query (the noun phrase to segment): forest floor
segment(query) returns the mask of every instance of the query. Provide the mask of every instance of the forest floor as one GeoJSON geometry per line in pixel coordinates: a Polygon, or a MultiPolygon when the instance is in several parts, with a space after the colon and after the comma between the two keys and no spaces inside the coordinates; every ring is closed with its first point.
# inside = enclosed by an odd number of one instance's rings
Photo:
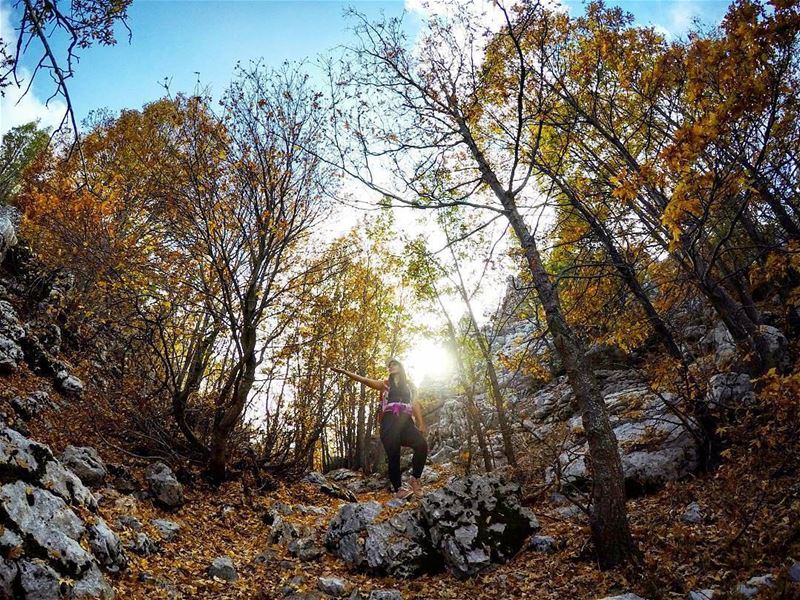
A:
{"type": "MultiPolygon", "coordinates": [[[[586,517],[565,518],[544,498],[527,502],[541,523],[541,535],[555,536],[562,548],[550,555],[524,549],[508,564],[494,566],[473,579],[462,582],[445,572],[407,580],[353,573],[344,562],[329,554],[308,563],[289,555],[283,545],[269,544],[269,527],[263,516],[274,502],[327,508],[326,515],[293,513],[286,520],[315,528],[318,541],[322,542],[328,522],[344,502],[323,494],[315,484],[279,482],[275,490],[253,495],[239,479],[213,488],[198,475],[185,484],[186,504],[173,513],[107,487],[95,491],[100,498],[100,514],[127,542],[135,532],[115,525],[119,516],[136,516],[152,540],[160,537],[151,519],[170,519],[181,526],[175,540],[161,542],[161,551],[144,558],[129,552],[129,569],[111,580],[120,598],[283,598],[291,579],[297,592],[316,590],[318,577],[341,577],[366,594],[375,589],[398,589],[405,598],[504,598],[579,599],[634,592],[650,600],[685,597],[688,591],[707,588],[730,590],[751,577],[772,573],[778,584],[759,598],[800,598],[797,584],[788,583],[787,567],[800,558],[800,467],[797,432],[782,431],[779,423],[741,423],[741,431],[751,432],[746,437],[731,433],[731,441],[715,471],[673,484],[651,495],[630,499],[628,506],[631,528],[643,556],[639,564],[601,572],[595,565],[586,517]],[[207,578],[208,565],[218,556],[231,557],[239,577],[232,583],[207,578]],[[683,523],[681,516],[689,502],[698,502],[706,518],[699,524],[683,523]],[[759,427],[783,439],[782,447],[758,437],[759,427]],[[266,551],[272,556],[262,563],[255,558],[266,551]]],[[[143,471],[149,461],[137,458],[110,440],[110,432],[98,427],[98,414],[114,408],[91,392],[71,405],[68,418],[56,411],[30,423],[32,437],[50,445],[57,455],[67,444],[94,445],[106,461],[125,464],[144,490],[143,471]]],[[[13,378],[16,389],[34,388],[38,379],[23,372],[13,378]]],[[[357,494],[359,501],[390,499],[388,491],[357,494]]],[[[442,472],[438,482],[426,487],[426,492],[444,483],[452,472],[442,472]]],[[[387,518],[393,511],[384,510],[380,518],[387,518]]]]}

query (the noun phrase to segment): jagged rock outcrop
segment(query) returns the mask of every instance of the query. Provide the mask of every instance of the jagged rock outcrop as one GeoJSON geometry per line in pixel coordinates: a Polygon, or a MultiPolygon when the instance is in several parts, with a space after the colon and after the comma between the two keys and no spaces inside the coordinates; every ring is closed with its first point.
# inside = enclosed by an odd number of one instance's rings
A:
{"type": "Polygon", "coordinates": [[[156,503],[165,508],[170,509],[175,509],[183,505],[184,499],[183,486],[179,483],[172,470],[165,464],[161,462],[157,462],[148,466],[145,472],[145,476],[147,483],[156,503]]]}
{"type": "Polygon", "coordinates": [[[518,503],[519,486],[494,476],[456,478],[446,486],[425,496],[419,509],[401,512],[382,522],[376,521],[383,508],[376,502],[347,504],[342,507],[329,525],[325,542],[330,551],[355,567],[365,571],[399,577],[413,577],[444,566],[458,577],[470,577],[492,563],[505,562],[519,550],[538,525],[534,515],[518,503]]]}
{"type": "Polygon", "coordinates": [[[15,229],[14,220],[15,216],[14,209],[5,206],[0,208],[0,264],[5,258],[7,252],[16,246],[18,242],[15,229]]]}
{"type": "Polygon", "coordinates": [[[22,419],[26,421],[31,419],[38,415],[45,407],[53,405],[47,393],[43,391],[37,391],[25,396],[17,396],[12,399],[11,405],[16,414],[22,419]]]}
{"type": "Polygon", "coordinates": [[[0,541],[0,550],[7,558],[0,561],[0,596],[27,598],[112,598],[113,592],[101,569],[112,572],[124,569],[127,563],[119,538],[96,513],[97,505],[93,496],[76,475],[64,467],[53,455],[48,447],[34,442],[11,429],[3,428],[0,432],[0,468],[3,483],[0,487],[0,521],[3,531],[0,541]],[[86,520],[81,516],[88,513],[93,515],[86,520]]]}
{"type": "Polygon", "coordinates": [[[426,495],[421,502],[421,510],[432,544],[442,556],[449,571],[460,578],[470,577],[492,563],[502,563],[508,561],[524,544],[532,532],[538,529],[538,522],[532,512],[520,505],[518,498],[519,484],[506,482],[495,476],[476,477],[456,478],[446,486],[426,495]]]}
{"type": "Polygon", "coordinates": [[[77,475],[85,485],[94,486],[102,483],[108,475],[108,471],[104,463],[94,448],[90,447],[78,447],[70,445],[62,453],[61,460],[63,464],[77,475]]]}
{"type": "MultiPolygon", "coordinates": [[[[612,424],[619,446],[626,486],[632,496],[660,488],[667,482],[681,479],[696,471],[699,466],[702,435],[699,425],[686,416],[675,414],[670,407],[671,399],[666,394],[658,395],[641,389],[624,397],[617,395],[605,395],[611,414],[612,424]],[[618,414],[615,406],[617,402],[623,403],[626,411],[633,408],[638,416],[618,414]]],[[[586,460],[588,445],[582,438],[582,429],[577,424],[575,438],[580,441],[560,454],[557,466],[549,472],[549,479],[557,479],[563,484],[580,489],[587,489],[590,484],[586,460]]]]}

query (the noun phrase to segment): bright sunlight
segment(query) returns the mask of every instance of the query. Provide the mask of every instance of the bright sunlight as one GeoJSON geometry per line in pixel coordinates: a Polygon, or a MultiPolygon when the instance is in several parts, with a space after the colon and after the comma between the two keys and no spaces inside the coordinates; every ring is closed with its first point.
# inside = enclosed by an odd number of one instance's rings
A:
{"type": "Polygon", "coordinates": [[[420,337],[415,340],[407,354],[404,362],[409,378],[418,385],[431,381],[443,381],[454,375],[454,361],[451,353],[443,344],[426,337],[420,337]]]}

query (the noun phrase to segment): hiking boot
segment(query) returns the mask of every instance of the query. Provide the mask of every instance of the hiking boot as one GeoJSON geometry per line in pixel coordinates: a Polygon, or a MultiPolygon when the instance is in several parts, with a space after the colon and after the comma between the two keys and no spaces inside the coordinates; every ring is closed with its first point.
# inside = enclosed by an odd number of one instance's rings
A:
{"type": "Polygon", "coordinates": [[[393,507],[398,507],[404,504],[408,498],[415,493],[410,489],[405,487],[401,487],[396,493],[394,497],[390,500],[386,502],[386,506],[393,507]]]}
{"type": "Polygon", "coordinates": [[[411,491],[417,499],[422,499],[423,495],[422,485],[419,479],[415,477],[411,477],[410,482],[411,491]]]}

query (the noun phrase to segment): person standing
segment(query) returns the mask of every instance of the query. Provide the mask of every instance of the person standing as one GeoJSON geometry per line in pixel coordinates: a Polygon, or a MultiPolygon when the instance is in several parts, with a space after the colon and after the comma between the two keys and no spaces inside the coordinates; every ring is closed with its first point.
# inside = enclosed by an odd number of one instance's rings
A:
{"type": "Polygon", "coordinates": [[[389,478],[395,493],[394,501],[404,500],[413,494],[417,497],[422,497],[422,488],[420,479],[427,458],[428,446],[425,437],[427,430],[419,403],[414,400],[414,390],[401,363],[395,359],[391,359],[387,364],[389,375],[386,380],[373,379],[335,367],[331,369],[371,388],[381,392],[380,408],[377,414],[380,425],[380,438],[387,455],[389,478]],[[412,472],[409,489],[402,486],[400,466],[400,453],[403,446],[411,447],[413,451],[412,472]]]}

